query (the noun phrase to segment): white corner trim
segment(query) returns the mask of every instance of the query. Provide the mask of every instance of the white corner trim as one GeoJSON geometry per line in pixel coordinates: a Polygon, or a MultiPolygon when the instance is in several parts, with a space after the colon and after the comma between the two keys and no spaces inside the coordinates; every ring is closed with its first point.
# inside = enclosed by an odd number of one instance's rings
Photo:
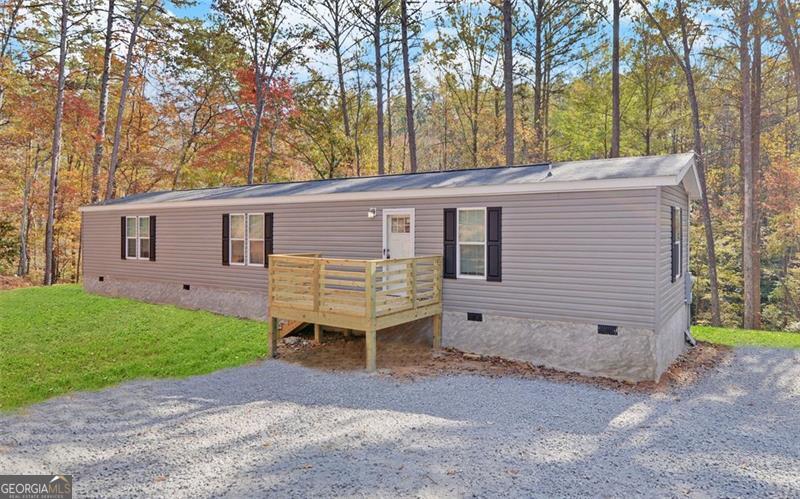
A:
{"type": "Polygon", "coordinates": [[[444,187],[420,189],[408,189],[317,194],[302,194],[278,196],[261,196],[257,197],[157,202],[135,202],[106,205],[91,205],[79,207],[79,212],[132,211],[150,209],[209,207],[217,206],[227,207],[322,202],[388,200],[441,197],[504,195],[555,192],[583,192],[655,188],[663,186],[675,186],[681,183],[680,177],[666,176],[635,178],[574,181],[545,181],[533,183],[492,185],[463,187],[444,187]]]}

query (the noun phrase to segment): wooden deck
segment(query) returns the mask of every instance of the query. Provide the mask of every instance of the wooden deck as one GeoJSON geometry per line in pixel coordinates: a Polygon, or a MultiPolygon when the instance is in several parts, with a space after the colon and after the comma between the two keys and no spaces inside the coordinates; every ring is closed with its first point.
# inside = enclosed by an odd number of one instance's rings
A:
{"type": "Polygon", "coordinates": [[[376,367],[376,332],[381,329],[427,317],[433,317],[433,347],[441,347],[442,279],[442,256],[430,256],[399,259],[360,260],[323,258],[318,254],[269,255],[269,284],[268,301],[270,352],[274,356],[276,351],[279,320],[300,321],[315,324],[315,338],[319,339],[321,325],[363,331],[366,335],[366,369],[374,371],[376,367]]]}

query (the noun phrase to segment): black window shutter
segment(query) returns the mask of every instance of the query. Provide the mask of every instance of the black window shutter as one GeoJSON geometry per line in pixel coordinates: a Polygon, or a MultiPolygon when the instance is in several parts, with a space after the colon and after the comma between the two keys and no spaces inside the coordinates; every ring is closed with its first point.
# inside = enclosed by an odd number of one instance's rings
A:
{"type": "Polygon", "coordinates": [[[126,259],[126,217],[122,215],[121,220],[121,259],[126,259]]]}
{"type": "Polygon", "coordinates": [[[156,216],[152,215],[149,218],[149,261],[156,261],[156,216]]]}
{"type": "Polygon", "coordinates": [[[444,241],[443,254],[444,258],[443,278],[456,278],[456,263],[457,253],[456,242],[457,220],[457,210],[454,208],[444,208],[444,241]]]}
{"type": "Polygon", "coordinates": [[[673,206],[671,206],[671,218],[670,216],[671,228],[671,282],[675,282],[677,273],[676,271],[678,263],[678,258],[676,244],[676,208],[673,206]]]}
{"type": "Polygon", "coordinates": [[[488,207],[487,212],[487,281],[501,282],[502,278],[501,276],[502,270],[501,261],[502,249],[501,245],[502,241],[502,207],[488,207]]]}
{"type": "Polygon", "coordinates": [[[273,242],[274,238],[273,231],[273,220],[274,218],[273,213],[264,213],[264,266],[267,267],[269,266],[269,255],[273,253],[273,242]]]}
{"type": "Polygon", "coordinates": [[[229,243],[230,233],[229,214],[222,214],[222,265],[229,266],[229,243]]]}

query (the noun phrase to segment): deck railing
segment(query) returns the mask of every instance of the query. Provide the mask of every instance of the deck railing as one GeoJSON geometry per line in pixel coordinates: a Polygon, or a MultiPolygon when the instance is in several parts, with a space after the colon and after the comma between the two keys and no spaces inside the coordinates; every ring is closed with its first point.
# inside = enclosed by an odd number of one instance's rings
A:
{"type": "MultiPolygon", "coordinates": [[[[366,331],[374,336],[375,330],[434,315],[436,323],[434,330],[440,329],[442,282],[442,256],[428,256],[397,259],[375,260],[324,258],[317,254],[269,255],[269,313],[270,317],[366,331]]],[[[435,346],[440,336],[435,334],[435,346]]]]}

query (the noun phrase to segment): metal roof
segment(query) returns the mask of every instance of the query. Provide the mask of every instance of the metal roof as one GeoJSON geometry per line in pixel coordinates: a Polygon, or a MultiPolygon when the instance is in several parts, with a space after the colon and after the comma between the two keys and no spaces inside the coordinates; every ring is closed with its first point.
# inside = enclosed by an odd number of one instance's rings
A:
{"type": "MultiPolygon", "coordinates": [[[[644,187],[649,185],[647,179],[654,179],[653,185],[677,185],[691,172],[695,179],[693,153],[671,155],[574,161],[507,167],[495,167],[362,177],[353,177],[332,179],[185,190],[148,192],[106,201],[88,208],[96,208],[135,204],[139,205],[205,202],[214,202],[256,200],[284,199],[288,196],[321,196],[366,193],[401,193],[399,191],[412,191],[446,189],[464,189],[492,186],[531,186],[533,190],[557,190],[556,186],[564,186],[575,183],[590,189],[594,185],[621,188],[627,185],[644,187]]],[[[687,185],[687,190],[696,198],[699,194],[693,185],[687,185]]]]}

